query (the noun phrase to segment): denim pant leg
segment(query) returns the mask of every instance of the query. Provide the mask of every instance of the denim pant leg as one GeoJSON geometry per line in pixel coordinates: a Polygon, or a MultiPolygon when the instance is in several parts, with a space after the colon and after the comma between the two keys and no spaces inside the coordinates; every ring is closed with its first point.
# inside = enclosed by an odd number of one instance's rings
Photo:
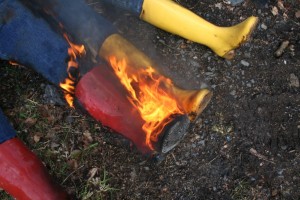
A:
{"type": "Polygon", "coordinates": [[[1,109],[0,110],[0,144],[10,139],[11,139],[16,136],[16,133],[12,126],[11,127],[10,123],[4,115],[1,109]]]}

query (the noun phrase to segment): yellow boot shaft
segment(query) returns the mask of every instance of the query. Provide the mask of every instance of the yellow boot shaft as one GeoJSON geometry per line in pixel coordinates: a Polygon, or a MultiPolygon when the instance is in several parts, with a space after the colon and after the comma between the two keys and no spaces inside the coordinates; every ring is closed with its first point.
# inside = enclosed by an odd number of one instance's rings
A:
{"type": "Polygon", "coordinates": [[[203,111],[207,106],[211,99],[213,94],[210,90],[206,89],[194,90],[184,90],[177,87],[173,87],[173,92],[178,101],[184,109],[187,114],[188,114],[189,118],[191,121],[195,121],[197,118],[203,111]]]}

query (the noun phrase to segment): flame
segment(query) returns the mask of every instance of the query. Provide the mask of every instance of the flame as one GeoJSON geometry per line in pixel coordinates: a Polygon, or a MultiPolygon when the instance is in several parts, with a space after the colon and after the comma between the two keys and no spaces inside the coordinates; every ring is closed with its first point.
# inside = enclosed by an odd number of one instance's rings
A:
{"type": "Polygon", "coordinates": [[[20,64],[14,61],[10,60],[9,59],[9,64],[15,66],[20,66],[20,64]]]}
{"type": "Polygon", "coordinates": [[[75,88],[76,78],[73,74],[72,76],[71,69],[73,68],[78,69],[79,64],[78,64],[77,60],[77,56],[82,56],[86,53],[84,45],[78,45],[71,42],[67,35],[68,34],[63,34],[64,38],[66,39],[70,46],[68,49],[68,53],[69,57],[68,66],[67,68],[68,76],[61,84],[60,82],[60,87],[64,89],[65,96],[64,96],[66,100],[70,107],[74,108],[73,101],[74,103],[74,98],[73,96],[75,92],[75,88]]]}
{"type": "Polygon", "coordinates": [[[177,103],[176,99],[166,92],[164,85],[172,85],[172,81],[164,76],[160,75],[150,66],[145,68],[135,69],[134,70],[128,66],[126,60],[117,61],[116,57],[113,56],[109,57],[109,61],[115,73],[124,87],[126,88],[129,93],[127,97],[131,103],[138,111],[145,122],[142,128],[145,132],[146,136],[146,144],[150,149],[154,150],[152,143],[152,141],[156,142],[158,139],[158,137],[165,125],[169,123],[171,119],[170,116],[176,113],[180,114],[183,113],[177,103]]]}

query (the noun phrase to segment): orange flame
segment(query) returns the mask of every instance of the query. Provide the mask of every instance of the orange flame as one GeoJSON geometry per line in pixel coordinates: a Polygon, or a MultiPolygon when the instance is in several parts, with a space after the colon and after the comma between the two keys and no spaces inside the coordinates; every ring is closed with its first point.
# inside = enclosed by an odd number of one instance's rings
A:
{"type": "Polygon", "coordinates": [[[9,63],[11,65],[15,66],[19,66],[20,64],[14,61],[10,60],[9,63]]]}
{"type": "Polygon", "coordinates": [[[72,43],[69,39],[67,35],[68,34],[64,34],[64,38],[66,39],[70,46],[68,49],[68,54],[70,57],[68,63],[67,71],[68,73],[68,77],[63,81],[65,82],[60,83],[60,87],[64,89],[65,97],[66,100],[70,107],[74,108],[73,101],[74,103],[74,97],[73,97],[75,89],[75,85],[76,77],[74,77],[70,72],[72,67],[77,69],[79,65],[77,61],[77,56],[81,56],[85,54],[85,49],[84,45],[77,45],[72,43]]]}
{"type": "Polygon", "coordinates": [[[126,60],[117,61],[116,57],[112,56],[108,59],[111,65],[123,86],[126,88],[129,93],[128,99],[131,103],[138,111],[145,122],[142,128],[145,132],[146,136],[146,144],[150,149],[154,150],[152,143],[152,141],[156,142],[159,135],[165,126],[165,125],[169,123],[171,119],[170,116],[177,113],[179,114],[183,113],[179,107],[174,97],[173,97],[164,90],[164,85],[168,84],[172,85],[172,81],[160,75],[150,66],[146,68],[137,69],[133,73],[133,69],[128,66],[126,60]]]}

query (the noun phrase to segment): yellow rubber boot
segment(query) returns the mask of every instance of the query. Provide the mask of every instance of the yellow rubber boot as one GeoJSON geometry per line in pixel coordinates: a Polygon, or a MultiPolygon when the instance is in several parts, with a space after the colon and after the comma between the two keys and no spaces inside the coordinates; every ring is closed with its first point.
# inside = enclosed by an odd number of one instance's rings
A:
{"type": "Polygon", "coordinates": [[[229,27],[219,27],[207,21],[171,0],[144,0],[142,11],[140,17],[143,20],[153,25],[171,33],[175,34],[192,41],[205,45],[213,50],[218,55],[227,59],[232,59],[234,56],[234,49],[238,47],[248,39],[256,25],[258,21],[257,17],[252,16],[239,24],[229,27]]]}
{"type": "MultiPolygon", "coordinates": [[[[113,57],[119,62],[121,61],[125,61],[126,65],[134,70],[135,69],[143,68],[145,69],[150,66],[155,69],[156,64],[152,61],[144,54],[140,51],[133,45],[121,36],[117,34],[113,34],[106,39],[102,45],[99,51],[99,56],[105,59],[109,63],[111,62],[110,58],[113,57]]],[[[202,112],[209,102],[212,96],[212,92],[207,89],[195,90],[187,90],[181,89],[173,84],[171,81],[165,81],[164,86],[165,90],[175,97],[177,102],[184,111],[189,117],[191,121],[195,120],[202,112]]],[[[156,73],[160,74],[157,70],[156,73]]]]}

